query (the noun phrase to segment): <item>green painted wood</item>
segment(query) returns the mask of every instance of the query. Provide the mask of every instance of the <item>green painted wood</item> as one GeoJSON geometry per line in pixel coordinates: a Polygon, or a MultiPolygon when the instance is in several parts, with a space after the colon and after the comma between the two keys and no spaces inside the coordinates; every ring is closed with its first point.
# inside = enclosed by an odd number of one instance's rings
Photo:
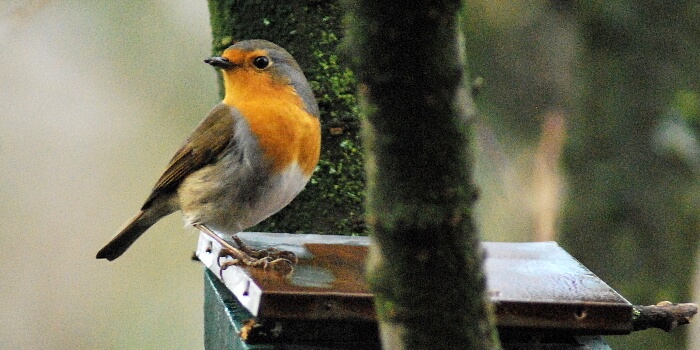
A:
{"type": "Polygon", "coordinates": [[[237,301],[233,295],[210,270],[205,270],[204,278],[205,286],[204,318],[205,324],[205,350],[263,350],[274,349],[297,350],[366,350],[379,349],[376,330],[368,330],[365,324],[357,324],[334,322],[314,322],[271,320],[271,322],[263,322],[258,331],[251,336],[251,344],[243,342],[238,335],[246,320],[251,319],[252,315],[237,301]],[[272,343],[256,342],[256,339],[268,339],[271,338],[281,339],[281,341],[272,343]],[[363,341],[358,341],[359,331],[367,335],[367,339],[363,341]],[[279,332],[278,337],[269,335],[274,332],[279,332]],[[313,339],[322,339],[314,342],[313,339]]]}
{"type": "Polygon", "coordinates": [[[274,347],[261,345],[251,346],[243,342],[238,335],[243,321],[252,317],[235,299],[233,295],[226,288],[209,270],[205,270],[204,279],[204,287],[205,291],[204,304],[204,318],[205,330],[204,341],[205,349],[210,350],[233,350],[274,349],[274,347]]]}

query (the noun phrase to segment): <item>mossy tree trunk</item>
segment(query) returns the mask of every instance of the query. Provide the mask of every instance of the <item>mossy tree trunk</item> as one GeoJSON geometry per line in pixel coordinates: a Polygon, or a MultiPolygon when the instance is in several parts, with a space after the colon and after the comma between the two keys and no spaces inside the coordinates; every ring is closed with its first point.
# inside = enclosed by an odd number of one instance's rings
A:
{"type": "MultiPolygon", "coordinates": [[[[580,24],[583,38],[582,77],[583,94],[579,113],[571,122],[571,139],[565,151],[565,161],[570,182],[569,201],[565,211],[562,242],[569,252],[635,304],[652,304],[662,300],[681,302],[689,301],[700,223],[697,173],[693,174],[696,157],[686,157],[687,145],[678,145],[676,137],[686,137],[683,132],[694,133],[688,126],[699,116],[688,115],[679,101],[679,96],[698,96],[697,51],[697,29],[691,9],[698,7],[689,1],[638,1],[596,2],[579,3],[574,13],[580,24]]],[[[684,349],[684,332],[679,330],[670,335],[647,331],[618,339],[610,338],[613,349],[684,349]]]]}
{"type": "Polygon", "coordinates": [[[248,39],[267,39],[287,49],[299,63],[311,84],[321,109],[322,136],[322,153],[320,163],[306,188],[289,206],[250,230],[281,232],[300,232],[338,234],[365,233],[366,229],[363,221],[364,175],[362,154],[359,138],[360,125],[355,97],[356,81],[352,72],[339,61],[337,51],[342,36],[341,19],[341,8],[337,1],[308,1],[209,0],[213,42],[213,54],[218,55],[236,41],[248,39]]]}
{"type": "Polygon", "coordinates": [[[461,1],[429,1],[407,5],[400,1],[357,0],[349,3],[349,42],[360,84],[363,111],[366,115],[365,135],[368,181],[367,221],[371,228],[373,241],[368,269],[368,279],[374,293],[384,349],[491,349],[499,347],[495,331],[489,317],[480,249],[472,218],[472,210],[476,191],[471,178],[472,161],[468,141],[470,97],[464,88],[464,63],[457,32],[457,16],[461,1]]]}

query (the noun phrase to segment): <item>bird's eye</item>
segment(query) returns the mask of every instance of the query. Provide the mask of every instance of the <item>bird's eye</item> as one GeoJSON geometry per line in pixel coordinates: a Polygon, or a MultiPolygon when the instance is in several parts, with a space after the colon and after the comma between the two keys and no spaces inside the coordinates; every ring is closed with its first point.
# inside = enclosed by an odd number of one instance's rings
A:
{"type": "Polygon", "coordinates": [[[253,64],[256,68],[261,69],[267,68],[270,64],[270,60],[268,57],[264,56],[259,56],[255,58],[254,57],[253,64]]]}

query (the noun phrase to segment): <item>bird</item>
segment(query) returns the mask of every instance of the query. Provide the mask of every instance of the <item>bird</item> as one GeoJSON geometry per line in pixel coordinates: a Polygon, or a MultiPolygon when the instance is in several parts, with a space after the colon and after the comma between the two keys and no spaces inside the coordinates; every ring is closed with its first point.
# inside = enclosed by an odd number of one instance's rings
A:
{"type": "Polygon", "coordinates": [[[237,233],[262,221],[286,206],[304,189],[319,161],[321,144],[321,130],[318,105],[311,87],[302,70],[290,53],[283,48],[267,40],[254,39],[237,42],[230,46],[219,56],[207,58],[204,62],[222,71],[225,92],[224,97],[195,128],[181,147],[177,150],[140,209],[97,254],[96,258],[111,261],[122,255],[140,236],[160,219],[178,210],[182,212],[186,226],[193,226],[222,244],[237,263],[252,266],[267,266],[270,261],[291,260],[295,258],[291,252],[281,252],[271,249],[261,254],[247,246],[237,237],[237,233]],[[239,248],[231,247],[225,239],[234,241],[239,248]]]}

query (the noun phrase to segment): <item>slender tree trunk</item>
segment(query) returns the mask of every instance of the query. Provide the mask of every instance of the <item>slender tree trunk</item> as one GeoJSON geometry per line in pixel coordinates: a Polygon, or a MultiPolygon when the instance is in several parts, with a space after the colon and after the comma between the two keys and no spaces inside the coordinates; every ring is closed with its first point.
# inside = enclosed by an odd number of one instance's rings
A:
{"type": "Polygon", "coordinates": [[[408,4],[402,1],[360,1],[349,3],[349,37],[363,100],[363,110],[367,117],[365,128],[368,186],[367,220],[371,227],[373,242],[367,275],[373,291],[385,349],[498,349],[495,329],[489,315],[480,248],[472,218],[472,211],[476,191],[471,179],[472,163],[467,125],[470,121],[471,98],[464,88],[464,62],[458,39],[457,15],[461,1],[431,1],[408,4]]]}
{"type": "Polygon", "coordinates": [[[319,165],[306,188],[289,206],[250,230],[342,234],[365,233],[364,215],[364,173],[361,146],[359,138],[360,125],[355,97],[356,81],[351,71],[340,62],[337,52],[342,35],[341,20],[341,8],[337,1],[294,0],[282,2],[278,1],[242,0],[209,0],[209,4],[213,41],[213,54],[217,55],[236,41],[247,39],[267,39],[287,49],[299,63],[311,84],[321,110],[322,134],[322,153],[319,165]]]}

